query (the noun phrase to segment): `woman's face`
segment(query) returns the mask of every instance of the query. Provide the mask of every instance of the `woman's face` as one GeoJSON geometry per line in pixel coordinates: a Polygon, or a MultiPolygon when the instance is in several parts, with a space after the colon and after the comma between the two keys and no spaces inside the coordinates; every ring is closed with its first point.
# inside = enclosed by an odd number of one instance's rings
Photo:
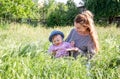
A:
{"type": "Polygon", "coordinates": [[[74,22],[74,25],[77,31],[77,32],[82,33],[86,32],[86,30],[87,28],[83,26],[79,23],[74,22]]]}
{"type": "Polygon", "coordinates": [[[55,45],[60,45],[61,44],[63,40],[61,36],[62,35],[55,35],[52,40],[52,43],[55,45]]]}

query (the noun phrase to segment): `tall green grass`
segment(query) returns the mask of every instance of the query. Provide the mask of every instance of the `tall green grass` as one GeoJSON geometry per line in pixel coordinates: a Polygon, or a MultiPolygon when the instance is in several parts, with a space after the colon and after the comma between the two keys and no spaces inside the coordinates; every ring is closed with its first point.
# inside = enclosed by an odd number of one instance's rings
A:
{"type": "Polygon", "coordinates": [[[89,71],[86,66],[87,63],[86,58],[82,57],[81,59],[80,55],[77,60],[75,60],[71,57],[65,58],[61,58],[57,59],[51,58],[51,56],[47,54],[47,51],[50,44],[48,40],[48,37],[51,31],[54,29],[60,30],[64,32],[66,37],[67,36],[72,28],[73,27],[65,26],[67,27],[62,27],[48,28],[39,26],[34,28],[24,24],[16,24],[12,23],[14,24],[7,25],[7,28],[1,28],[0,31],[0,79],[120,79],[120,33],[119,29],[114,27],[114,25],[105,28],[103,27],[99,27],[99,25],[97,25],[98,27],[96,28],[98,32],[100,45],[100,49],[99,53],[95,55],[95,56],[91,61],[90,59],[91,67],[89,71]],[[90,75],[88,75],[88,72],[90,72],[90,75]]]}

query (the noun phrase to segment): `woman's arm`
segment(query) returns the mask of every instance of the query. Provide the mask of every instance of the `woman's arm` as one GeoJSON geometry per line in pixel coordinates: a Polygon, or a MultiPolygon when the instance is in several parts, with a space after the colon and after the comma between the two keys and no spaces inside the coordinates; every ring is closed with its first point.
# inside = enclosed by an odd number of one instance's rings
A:
{"type": "Polygon", "coordinates": [[[87,47],[89,59],[90,59],[96,54],[95,47],[92,41],[90,43],[89,41],[88,47],[87,47]]]}

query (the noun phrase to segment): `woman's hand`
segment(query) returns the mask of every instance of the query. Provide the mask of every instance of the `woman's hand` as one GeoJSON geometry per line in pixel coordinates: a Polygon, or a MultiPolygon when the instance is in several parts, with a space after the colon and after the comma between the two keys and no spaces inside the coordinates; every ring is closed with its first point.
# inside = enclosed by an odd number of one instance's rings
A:
{"type": "Polygon", "coordinates": [[[79,50],[80,49],[76,47],[72,47],[74,48],[70,48],[66,50],[69,51],[78,52],[79,50]]]}
{"type": "Polygon", "coordinates": [[[79,50],[79,48],[75,47],[74,49],[77,53],[79,50]]]}

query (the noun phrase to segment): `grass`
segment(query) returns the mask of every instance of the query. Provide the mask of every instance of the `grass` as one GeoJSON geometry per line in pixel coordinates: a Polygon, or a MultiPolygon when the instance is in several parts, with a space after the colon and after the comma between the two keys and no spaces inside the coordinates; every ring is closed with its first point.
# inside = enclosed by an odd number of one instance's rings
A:
{"type": "Polygon", "coordinates": [[[9,25],[5,25],[7,26],[3,28],[0,28],[0,79],[120,79],[120,33],[119,28],[115,28],[114,24],[109,26],[110,27],[99,27],[99,25],[98,24],[96,29],[97,29],[99,37],[100,46],[100,50],[98,54],[90,61],[91,65],[91,69],[88,71],[91,73],[88,77],[88,72],[86,66],[86,58],[82,57],[78,57],[77,61],[70,57],[71,58],[65,58],[55,59],[50,57],[47,53],[48,48],[50,44],[48,40],[48,37],[51,31],[54,29],[60,30],[64,32],[65,36],[67,36],[72,28],[73,27],[65,26],[67,27],[62,27],[48,28],[39,26],[37,27],[30,27],[29,25],[21,24],[15,24],[13,23],[9,25]]]}

